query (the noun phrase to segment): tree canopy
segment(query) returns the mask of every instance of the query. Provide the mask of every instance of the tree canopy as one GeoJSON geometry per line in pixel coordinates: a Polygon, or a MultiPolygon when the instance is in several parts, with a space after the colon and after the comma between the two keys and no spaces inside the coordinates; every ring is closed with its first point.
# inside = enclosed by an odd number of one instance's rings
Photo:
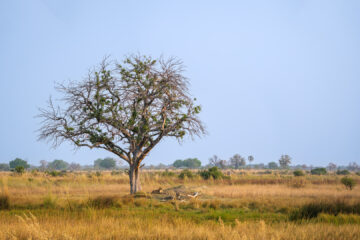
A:
{"type": "Polygon", "coordinates": [[[62,160],[55,160],[53,161],[49,163],[48,163],[47,167],[50,169],[59,170],[65,170],[67,169],[69,165],[66,161],[62,160]]]}
{"type": "Polygon", "coordinates": [[[24,160],[19,158],[17,158],[9,162],[9,165],[11,169],[15,169],[17,166],[21,166],[25,168],[23,169],[26,169],[30,167],[31,166],[27,163],[28,162],[24,160]]]}
{"type": "Polygon", "coordinates": [[[106,59],[101,63],[99,67],[91,70],[83,81],[57,85],[57,89],[64,97],[60,100],[65,107],[55,105],[50,97],[48,108],[40,109],[39,117],[43,119],[38,139],[52,141],[54,148],[64,141],[70,141],[77,147],[101,148],[113,153],[129,163],[130,169],[129,173],[131,194],[140,189],[139,170],[142,161],[154,147],[165,137],[173,137],[179,140],[183,139],[185,135],[198,136],[206,132],[198,116],[202,108],[195,104],[195,100],[188,92],[188,80],[183,75],[183,65],[181,61],[175,58],[163,59],[165,58],[153,59],[148,56],[128,56],[120,63],[106,59]]]}
{"type": "Polygon", "coordinates": [[[187,158],[189,159],[181,160],[176,160],[173,164],[174,167],[179,168],[199,168],[201,165],[201,161],[196,158],[187,158]]]}
{"type": "Polygon", "coordinates": [[[279,163],[282,168],[287,168],[291,162],[291,157],[288,155],[282,155],[279,160],[279,163]]]}
{"type": "Polygon", "coordinates": [[[108,157],[103,159],[100,158],[94,161],[94,167],[100,169],[112,169],[116,167],[116,160],[115,160],[112,158],[108,157]]]}

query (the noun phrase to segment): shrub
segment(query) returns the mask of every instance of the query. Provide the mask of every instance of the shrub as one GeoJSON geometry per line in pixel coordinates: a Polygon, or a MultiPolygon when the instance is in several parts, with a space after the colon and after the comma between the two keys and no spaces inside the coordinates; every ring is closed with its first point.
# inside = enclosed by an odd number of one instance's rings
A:
{"type": "Polygon", "coordinates": [[[201,177],[206,180],[211,178],[216,179],[220,179],[224,177],[222,172],[217,168],[219,167],[212,167],[207,170],[201,171],[200,174],[201,177]]]}
{"type": "Polygon", "coordinates": [[[349,177],[343,177],[341,180],[341,182],[347,189],[352,190],[353,188],[356,184],[355,180],[349,177]]]}
{"type": "Polygon", "coordinates": [[[54,171],[47,171],[46,173],[51,176],[53,177],[62,176],[66,175],[66,171],[65,170],[63,171],[58,171],[52,170],[54,171]]]}
{"type": "Polygon", "coordinates": [[[24,173],[25,169],[23,166],[16,166],[14,170],[15,170],[16,173],[20,174],[20,175],[24,173]]]}
{"type": "Polygon", "coordinates": [[[356,175],[360,176],[360,171],[355,173],[357,174],[356,175]]]}
{"type": "Polygon", "coordinates": [[[294,176],[305,176],[305,173],[301,170],[296,170],[293,172],[294,176]]]}
{"type": "Polygon", "coordinates": [[[312,175],[323,175],[327,174],[327,172],[325,168],[314,168],[316,169],[312,169],[311,172],[312,175]]]}
{"type": "Polygon", "coordinates": [[[190,178],[190,179],[194,177],[194,174],[189,170],[186,169],[182,171],[181,172],[178,177],[181,179],[190,178]]]}
{"type": "Polygon", "coordinates": [[[167,171],[169,170],[167,168],[165,171],[160,174],[165,177],[170,177],[175,176],[175,173],[171,171],[167,171]]]}
{"type": "Polygon", "coordinates": [[[349,175],[350,173],[350,171],[349,171],[345,169],[346,170],[337,170],[336,174],[339,175],[349,175]]]}

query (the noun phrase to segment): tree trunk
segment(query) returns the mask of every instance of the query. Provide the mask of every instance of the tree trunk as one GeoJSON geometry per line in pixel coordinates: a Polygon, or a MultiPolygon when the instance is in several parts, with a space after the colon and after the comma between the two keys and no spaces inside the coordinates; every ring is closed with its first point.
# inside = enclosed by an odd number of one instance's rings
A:
{"type": "Polygon", "coordinates": [[[135,192],[141,191],[141,186],[140,175],[140,171],[139,167],[135,169],[135,192]]]}
{"type": "Polygon", "coordinates": [[[130,165],[129,173],[130,187],[130,194],[134,194],[139,191],[141,191],[140,173],[139,167],[135,165],[130,165]]]}

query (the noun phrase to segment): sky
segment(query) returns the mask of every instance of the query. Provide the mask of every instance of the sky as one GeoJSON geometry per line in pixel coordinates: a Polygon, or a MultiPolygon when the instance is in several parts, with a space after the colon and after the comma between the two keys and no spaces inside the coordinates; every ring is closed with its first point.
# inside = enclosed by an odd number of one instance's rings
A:
{"type": "Polygon", "coordinates": [[[208,134],[195,140],[187,139],[181,144],[169,137],[160,142],[144,161],[146,165],[162,163],[169,164],[178,159],[197,157],[205,165],[214,154],[225,160],[237,153],[243,156],[253,155],[256,163],[266,163],[278,160],[282,154],[291,155],[293,164],[326,165],[330,162],[345,166],[350,162],[360,162],[360,1],[305,0],[291,1],[186,1],[107,1],[44,0],[20,1],[1,0],[0,5],[0,131],[0,163],[6,163],[18,156],[35,165],[41,160],[61,159],[82,164],[92,164],[95,159],[114,155],[105,151],[85,149],[74,150],[73,146],[65,143],[56,149],[51,149],[51,144],[37,141],[40,119],[35,118],[39,107],[44,107],[50,95],[58,96],[54,88],[54,83],[70,80],[82,80],[89,68],[96,66],[107,54],[120,61],[127,54],[138,53],[158,57],[162,55],[166,57],[175,56],[183,60],[186,67],[185,75],[189,78],[191,93],[201,105],[203,110],[200,116],[207,128],[208,134]]]}

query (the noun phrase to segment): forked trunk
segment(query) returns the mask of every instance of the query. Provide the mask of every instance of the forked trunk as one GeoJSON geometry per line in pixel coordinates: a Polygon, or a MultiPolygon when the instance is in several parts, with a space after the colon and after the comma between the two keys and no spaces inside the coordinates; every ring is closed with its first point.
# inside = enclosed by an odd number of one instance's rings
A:
{"type": "Polygon", "coordinates": [[[129,174],[130,186],[130,194],[134,194],[139,191],[141,191],[140,173],[139,167],[131,165],[130,166],[129,174]]]}

